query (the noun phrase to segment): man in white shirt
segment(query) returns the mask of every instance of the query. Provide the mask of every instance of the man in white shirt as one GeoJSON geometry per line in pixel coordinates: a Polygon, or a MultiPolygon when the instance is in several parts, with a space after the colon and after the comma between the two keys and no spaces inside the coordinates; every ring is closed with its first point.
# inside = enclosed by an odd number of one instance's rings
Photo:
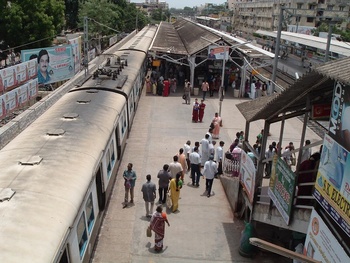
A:
{"type": "MultiPolygon", "coordinates": [[[[311,156],[311,148],[303,148],[302,152],[301,163],[306,160],[308,160],[311,156]]],[[[310,140],[306,140],[305,142],[305,146],[307,146],[311,144],[310,140]]]]}
{"type": "Polygon", "coordinates": [[[211,191],[214,178],[215,175],[218,171],[217,165],[214,161],[214,157],[212,154],[209,158],[209,160],[205,162],[203,173],[203,177],[204,175],[206,179],[206,187],[207,197],[209,198],[211,194],[211,191]]]}
{"type": "Polygon", "coordinates": [[[184,145],[183,150],[184,148],[184,153],[186,157],[187,167],[188,167],[187,171],[190,171],[190,165],[189,154],[191,153],[191,149],[190,144],[191,146],[191,142],[189,139],[184,145]]]}
{"type": "Polygon", "coordinates": [[[203,167],[205,163],[209,158],[209,139],[208,141],[209,135],[207,134],[206,133],[205,138],[202,139],[200,143],[201,145],[201,164],[203,167]]]}
{"type": "Polygon", "coordinates": [[[192,186],[195,186],[199,187],[199,182],[201,174],[200,172],[201,164],[201,158],[198,152],[198,147],[194,147],[193,151],[189,156],[191,164],[191,170],[192,186]]]}
{"type": "Polygon", "coordinates": [[[269,145],[269,149],[265,152],[265,158],[268,159],[272,159],[268,161],[265,165],[266,165],[265,168],[265,178],[270,178],[271,173],[272,163],[273,159],[272,161],[273,156],[275,153],[273,145],[269,145]]]}
{"type": "Polygon", "coordinates": [[[219,145],[216,149],[216,159],[215,159],[218,165],[218,174],[220,174],[220,176],[223,172],[222,168],[223,152],[224,142],[222,141],[220,141],[219,145]]]}
{"type": "Polygon", "coordinates": [[[169,171],[171,175],[172,178],[175,178],[177,173],[179,172],[183,173],[183,169],[181,163],[178,162],[178,156],[175,155],[173,158],[173,163],[172,161],[169,165],[169,171]]]}

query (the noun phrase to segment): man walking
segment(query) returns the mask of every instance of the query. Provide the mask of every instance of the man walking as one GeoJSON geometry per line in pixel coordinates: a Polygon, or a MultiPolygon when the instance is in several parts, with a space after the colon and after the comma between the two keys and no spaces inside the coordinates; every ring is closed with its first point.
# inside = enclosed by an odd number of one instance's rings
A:
{"type": "Polygon", "coordinates": [[[169,165],[169,171],[171,175],[172,178],[176,178],[176,174],[180,172],[183,174],[183,169],[181,165],[182,164],[178,162],[178,156],[174,155],[176,156],[173,156],[173,163],[172,161],[169,165]]]}
{"type": "Polygon", "coordinates": [[[204,164],[209,158],[209,135],[207,134],[206,133],[205,138],[202,139],[200,143],[201,145],[201,165],[204,166],[204,164]]]}
{"type": "Polygon", "coordinates": [[[209,198],[211,194],[211,191],[214,177],[217,172],[218,172],[217,165],[214,161],[214,157],[212,154],[209,158],[209,160],[205,162],[203,174],[204,177],[205,175],[206,181],[206,187],[207,197],[209,198]]]}
{"type": "Polygon", "coordinates": [[[189,154],[191,153],[191,149],[190,144],[191,146],[191,142],[189,139],[184,145],[184,153],[186,157],[187,167],[187,171],[191,170],[190,169],[190,167],[189,154]]]}
{"type": "Polygon", "coordinates": [[[205,100],[207,91],[209,91],[209,84],[206,80],[202,83],[201,87],[203,94],[203,101],[205,100]]]}
{"type": "Polygon", "coordinates": [[[222,141],[220,141],[219,145],[216,149],[216,161],[218,165],[218,173],[219,175],[223,174],[222,164],[223,156],[223,152],[224,142],[222,141]]]}
{"type": "Polygon", "coordinates": [[[179,151],[178,155],[177,153],[179,163],[181,164],[182,168],[182,172],[181,179],[183,183],[184,181],[184,176],[188,168],[186,160],[186,155],[184,153],[184,149],[182,148],[180,148],[179,151]]]}
{"type": "Polygon", "coordinates": [[[123,208],[126,208],[128,203],[129,193],[130,191],[130,199],[131,197],[130,203],[133,204],[134,202],[134,192],[135,182],[137,177],[135,172],[132,170],[133,166],[132,162],[131,164],[130,162],[127,167],[127,170],[124,171],[123,176],[124,180],[125,180],[124,184],[125,188],[125,193],[124,204],[123,208]]]}
{"type": "Polygon", "coordinates": [[[166,197],[170,180],[172,179],[170,173],[168,172],[169,166],[170,165],[166,164],[163,166],[163,170],[160,170],[157,176],[159,180],[158,182],[159,190],[159,203],[165,204],[166,202],[166,197]]]}
{"type": "Polygon", "coordinates": [[[201,172],[200,174],[201,162],[201,158],[198,152],[198,147],[195,147],[192,153],[190,154],[191,170],[192,186],[195,186],[199,187],[199,183],[201,172]]]}
{"type": "Polygon", "coordinates": [[[151,176],[149,173],[146,177],[147,182],[142,185],[141,191],[143,194],[143,198],[145,202],[146,213],[146,217],[151,219],[151,215],[153,214],[154,201],[156,197],[156,185],[152,182],[151,181],[151,176]]]}

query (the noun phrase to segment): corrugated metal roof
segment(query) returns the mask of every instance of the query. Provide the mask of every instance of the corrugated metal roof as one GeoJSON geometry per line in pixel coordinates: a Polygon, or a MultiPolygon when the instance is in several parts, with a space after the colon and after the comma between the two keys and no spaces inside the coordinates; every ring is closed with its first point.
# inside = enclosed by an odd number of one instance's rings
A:
{"type": "Polygon", "coordinates": [[[155,37],[151,50],[158,52],[162,52],[167,53],[183,55],[188,55],[187,49],[181,41],[179,41],[179,36],[177,31],[171,23],[165,22],[161,22],[160,26],[158,27],[158,31],[155,37]]]}
{"type": "MultiPolygon", "coordinates": [[[[326,50],[327,40],[328,39],[324,38],[308,35],[298,33],[283,31],[281,33],[281,39],[288,41],[297,43],[308,46],[317,48],[318,49],[326,50]]],[[[349,43],[336,40],[331,40],[330,51],[333,52],[346,56],[350,56],[350,47],[349,43]]],[[[261,30],[259,30],[255,33],[262,35],[268,36],[276,38],[277,36],[277,32],[275,31],[273,32],[261,30]]]]}
{"type": "Polygon", "coordinates": [[[350,62],[350,58],[342,59],[326,63],[314,69],[312,72],[305,75],[280,94],[264,97],[238,104],[237,107],[248,122],[259,120],[259,119],[272,120],[284,113],[291,113],[301,111],[306,108],[307,97],[310,99],[311,104],[318,103],[331,103],[334,85],[334,81],[337,80],[345,84],[350,84],[350,71],[347,69],[350,62]]]}

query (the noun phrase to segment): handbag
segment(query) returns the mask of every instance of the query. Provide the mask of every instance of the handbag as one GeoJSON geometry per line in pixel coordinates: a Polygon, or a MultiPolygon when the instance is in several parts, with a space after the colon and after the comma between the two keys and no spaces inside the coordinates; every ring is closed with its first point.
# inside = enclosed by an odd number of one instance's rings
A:
{"type": "Polygon", "coordinates": [[[147,237],[152,237],[152,232],[150,226],[148,226],[146,232],[147,237]]]}
{"type": "Polygon", "coordinates": [[[232,159],[232,153],[229,151],[228,150],[225,154],[225,158],[228,159],[232,159]]]}
{"type": "Polygon", "coordinates": [[[125,182],[125,187],[126,189],[130,189],[131,187],[131,183],[128,181],[125,182]]]}
{"type": "Polygon", "coordinates": [[[186,94],[183,94],[182,98],[183,98],[185,101],[187,97],[186,94]]]}
{"type": "Polygon", "coordinates": [[[172,207],[172,202],[171,197],[169,191],[167,194],[166,204],[169,209],[172,207]]]}

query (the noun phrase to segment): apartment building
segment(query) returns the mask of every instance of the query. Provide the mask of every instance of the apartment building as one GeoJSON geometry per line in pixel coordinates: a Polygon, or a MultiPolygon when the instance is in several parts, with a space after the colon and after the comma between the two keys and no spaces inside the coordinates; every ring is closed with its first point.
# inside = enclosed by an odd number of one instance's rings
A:
{"type": "Polygon", "coordinates": [[[287,30],[288,28],[294,28],[294,32],[299,31],[298,29],[313,28],[319,26],[322,22],[335,23],[343,30],[349,26],[349,12],[350,0],[228,0],[228,6],[233,12],[233,26],[234,30],[248,33],[252,33],[260,29],[262,30],[273,31],[277,30],[281,5],[285,8],[283,22],[283,30],[287,30]]]}

